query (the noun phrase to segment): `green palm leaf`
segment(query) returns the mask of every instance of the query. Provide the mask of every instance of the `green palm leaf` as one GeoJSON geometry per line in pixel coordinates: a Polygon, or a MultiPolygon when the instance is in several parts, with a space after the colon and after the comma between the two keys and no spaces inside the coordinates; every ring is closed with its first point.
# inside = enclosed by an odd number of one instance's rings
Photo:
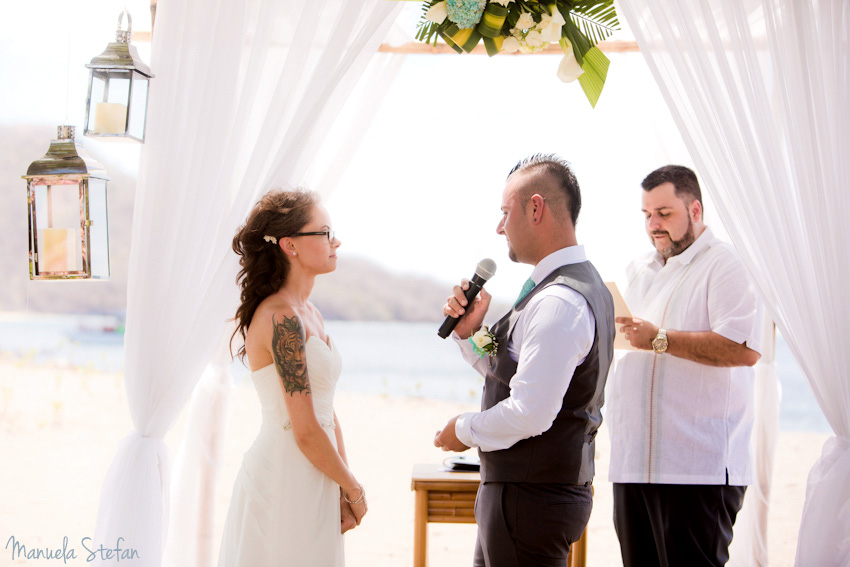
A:
{"type": "Polygon", "coordinates": [[[594,44],[607,38],[615,31],[619,29],[619,23],[614,5],[612,0],[595,1],[591,0],[574,2],[569,11],[569,16],[582,31],[585,36],[594,44]]]}
{"type": "Polygon", "coordinates": [[[425,18],[425,15],[432,6],[441,0],[427,0],[422,3],[422,16],[417,28],[415,39],[423,42],[427,44],[433,39],[435,45],[441,25],[430,21],[425,18]]]}

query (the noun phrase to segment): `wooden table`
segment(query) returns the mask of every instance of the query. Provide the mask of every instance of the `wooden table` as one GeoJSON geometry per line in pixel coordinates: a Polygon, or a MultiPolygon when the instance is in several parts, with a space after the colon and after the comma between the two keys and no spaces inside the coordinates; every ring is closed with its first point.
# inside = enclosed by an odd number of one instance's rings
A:
{"type": "MultiPolygon", "coordinates": [[[[474,510],[475,499],[480,482],[479,472],[454,472],[444,471],[442,465],[430,464],[418,464],[413,467],[411,487],[415,494],[414,543],[414,567],[427,567],[427,523],[475,523],[474,510]]],[[[587,529],[578,541],[573,544],[567,562],[567,567],[585,567],[587,550],[587,529]]]]}

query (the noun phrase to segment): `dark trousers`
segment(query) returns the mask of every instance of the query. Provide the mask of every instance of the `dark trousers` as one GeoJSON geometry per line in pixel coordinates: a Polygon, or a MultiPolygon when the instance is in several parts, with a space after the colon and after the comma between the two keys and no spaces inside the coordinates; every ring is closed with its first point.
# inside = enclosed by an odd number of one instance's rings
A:
{"type": "Polygon", "coordinates": [[[729,559],[728,548],[733,536],[732,530],[737,514],[742,507],[746,486],[711,485],[615,484],[613,485],[614,501],[614,524],[620,543],[624,567],[723,567],[729,559]]]}
{"type": "Polygon", "coordinates": [[[564,567],[571,544],[580,538],[588,522],[592,507],[592,490],[590,486],[582,486],[559,484],[515,483],[487,482],[479,487],[475,505],[475,513],[478,529],[474,563],[474,567],[564,567]]]}

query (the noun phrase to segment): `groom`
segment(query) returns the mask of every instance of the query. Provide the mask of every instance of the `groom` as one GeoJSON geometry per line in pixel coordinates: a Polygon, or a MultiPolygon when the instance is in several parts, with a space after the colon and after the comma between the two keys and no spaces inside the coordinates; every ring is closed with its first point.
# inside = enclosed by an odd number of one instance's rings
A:
{"type": "Polygon", "coordinates": [[[594,474],[594,437],[601,422],[604,386],[613,352],[614,312],[611,296],[576,239],[575,226],[581,203],[578,183],[567,162],[555,156],[537,154],[518,163],[508,176],[501,204],[503,215],[496,232],[506,236],[510,259],[535,266],[514,307],[492,329],[498,347],[494,356],[478,356],[467,339],[481,326],[492,297],[485,290],[468,306],[463,293],[469,282],[455,287],[444,308],[444,315],[460,317],[454,336],[465,359],[485,377],[481,411],[453,417],[435,437],[434,444],[446,451],[461,451],[478,446],[481,462],[481,482],[475,508],[478,533],[474,563],[475,567],[564,567],[570,544],[579,539],[588,522],[592,506],[591,482],[594,474]]]}

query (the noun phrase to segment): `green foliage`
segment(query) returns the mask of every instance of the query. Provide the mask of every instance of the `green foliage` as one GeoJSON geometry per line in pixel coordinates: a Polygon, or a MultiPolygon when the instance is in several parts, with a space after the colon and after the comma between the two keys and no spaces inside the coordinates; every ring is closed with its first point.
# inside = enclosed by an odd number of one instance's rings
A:
{"type": "Polygon", "coordinates": [[[573,2],[568,16],[582,29],[582,34],[594,45],[610,36],[615,31],[619,29],[619,23],[614,5],[612,0],[586,0],[573,2]]]}
{"type": "MultiPolygon", "coordinates": [[[[586,72],[578,79],[591,104],[595,106],[600,94],[606,78],[609,60],[594,45],[611,36],[613,32],[619,29],[619,22],[613,0],[561,0],[549,1],[517,0],[509,5],[509,11],[501,30],[502,36],[510,36],[510,30],[516,27],[522,12],[531,13],[535,22],[539,23],[543,15],[550,13],[550,7],[554,4],[565,20],[561,33],[562,37],[561,45],[566,50],[568,46],[564,40],[569,41],[577,61],[586,72]]],[[[430,22],[424,17],[428,10],[440,0],[425,0],[422,5],[423,13],[415,39],[428,43],[436,43],[438,37],[445,37],[445,32],[452,24],[448,18],[441,24],[430,22]]],[[[446,41],[460,53],[464,51],[451,42],[446,41]]],[[[491,56],[496,52],[491,48],[488,52],[491,56]]]]}
{"type": "Polygon", "coordinates": [[[601,94],[606,79],[610,61],[598,48],[593,47],[585,54],[583,64],[581,65],[584,72],[578,79],[581,86],[592,107],[595,107],[601,94]]]}
{"type": "Polygon", "coordinates": [[[427,44],[432,43],[436,45],[437,38],[441,35],[441,33],[450,23],[447,18],[442,24],[435,23],[426,19],[425,15],[430,8],[442,0],[428,0],[422,3],[422,16],[417,28],[415,39],[427,44]]]}
{"type": "Polygon", "coordinates": [[[579,64],[582,66],[584,55],[594,46],[581,31],[571,17],[565,15],[566,22],[562,29],[562,36],[568,40],[572,46],[573,51],[579,64]]]}

